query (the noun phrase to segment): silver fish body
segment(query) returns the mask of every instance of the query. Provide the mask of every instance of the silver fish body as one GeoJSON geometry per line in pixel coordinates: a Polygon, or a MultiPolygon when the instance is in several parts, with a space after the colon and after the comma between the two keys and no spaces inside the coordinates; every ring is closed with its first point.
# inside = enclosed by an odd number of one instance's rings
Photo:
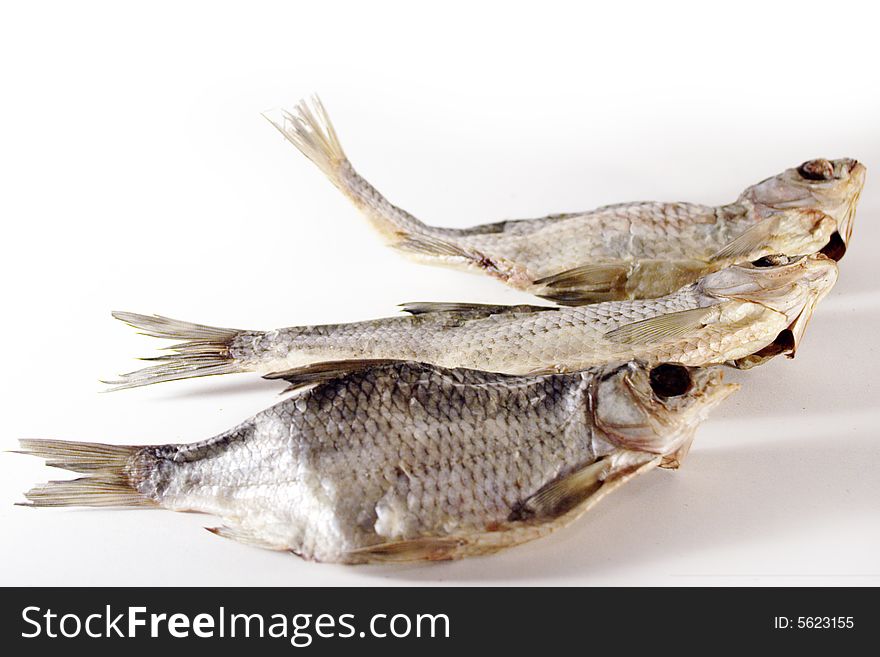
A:
{"type": "Polygon", "coordinates": [[[463,367],[512,374],[570,371],[633,359],[699,366],[743,359],[771,345],[783,331],[793,330],[793,349],[799,342],[813,308],[837,280],[837,267],[834,261],[819,254],[770,266],[740,265],[712,273],[670,295],[652,300],[617,301],[577,307],[493,306],[474,304],[411,304],[405,307],[412,315],[345,324],[287,328],[270,331],[235,331],[128,313],[113,314],[150,336],[186,340],[170,348],[172,353],[154,358],[159,364],[125,375],[112,383],[119,389],[190,377],[239,372],[275,373],[329,361],[376,359],[413,360],[448,367],[463,367]]]}
{"type": "MultiPolygon", "coordinates": [[[[191,444],[131,447],[33,440],[21,441],[24,452],[47,458],[48,464],[88,474],[83,479],[39,485],[26,494],[31,506],[157,506],[176,511],[198,511],[220,516],[226,524],[213,532],[270,549],[289,550],[309,559],[350,563],[454,558],[490,552],[542,536],[572,521],[609,491],[632,476],[656,466],[676,467],[709,410],[738,386],[721,384],[721,371],[664,364],[653,368],[633,362],[569,374],[520,377],[410,363],[358,366],[346,373],[325,371],[324,379],[213,439],[191,444]]],[[[314,383],[301,377],[295,385],[314,383]]]]}
{"type": "Polygon", "coordinates": [[[682,203],[644,202],[617,204],[586,212],[559,214],[537,219],[505,221],[463,229],[431,227],[391,203],[353,169],[318,98],[270,120],[288,140],[324,171],[330,180],[359,208],[394,247],[421,261],[468,268],[497,278],[510,285],[564,305],[575,305],[620,299],[644,299],[666,295],[708,273],[736,263],[753,261],[772,254],[795,256],[826,251],[829,256],[840,259],[850,239],[856,206],[865,179],[865,167],[854,159],[811,160],[746,189],[734,203],[717,206],[682,203]]]}

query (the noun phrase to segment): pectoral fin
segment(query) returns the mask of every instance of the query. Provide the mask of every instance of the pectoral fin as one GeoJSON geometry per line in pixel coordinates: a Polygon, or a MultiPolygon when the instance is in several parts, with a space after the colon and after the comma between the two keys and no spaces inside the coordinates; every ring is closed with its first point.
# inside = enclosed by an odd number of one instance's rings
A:
{"type": "Polygon", "coordinates": [[[510,514],[509,521],[533,518],[541,518],[556,517],[569,510],[597,491],[602,484],[603,479],[610,466],[609,459],[600,459],[574,471],[563,477],[552,482],[527,499],[510,514]]]}
{"type": "Polygon", "coordinates": [[[661,315],[648,319],[627,324],[607,332],[604,336],[608,340],[625,344],[638,343],[654,343],[673,338],[677,338],[704,327],[708,318],[712,312],[711,307],[694,309],[661,315]]]}
{"type": "MultiPolygon", "coordinates": [[[[418,561],[433,561],[454,559],[491,553],[545,536],[573,522],[611,491],[634,477],[655,467],[661,463],[663,457],[643,454],[623,465],[612,465],[625,453],[619,452],[576,470],[544,487],[513,511],[508,521],[494,524],[479,531],[447,536],[433,536],[383,543],[350,551],[345,560],[350,563],[400,563],[418,561]]],[[[627,452],[628,457],[636,453],[627,452]]]]}
{"type": "Polygon", "coordinates": [[[748,229],[711,256],[710,261],[725,261],[740,262],[744,260],[753,260],[768,244],[773,239],[776,222],[771,219],[766,219],[748,229]]]}

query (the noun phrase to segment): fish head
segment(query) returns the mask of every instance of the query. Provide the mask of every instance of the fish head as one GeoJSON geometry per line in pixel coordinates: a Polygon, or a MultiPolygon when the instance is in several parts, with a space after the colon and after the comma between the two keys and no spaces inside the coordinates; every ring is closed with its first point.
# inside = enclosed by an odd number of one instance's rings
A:
{"type": "Polygon", "coordinates": [[[690,367],[675,363],[662,363],[651,366],[639,361],[634,361],[612,369],[597,377],[592,390],[592,410],[594,423],[615,443],[627,449],[646,451],[666,456],[671,455],[690,442],[697,427],[714,407],[738,388],[738,384],[725,384],[721,367],[690,367]]]}
{"type": "Polygon", "coordinates": [[[735,265],[706,276],[697,284],[703,293],[719,299],[734,299],[758,304],[786,315],[793,340],[791,355],[796,351],[816,304],[824,298],[837,281],[838,269],[836,261],[822,254],[792,257],[781,255],[767,256],[750,263],[735,265]]]}
{"type": "Polygon", "coordinates": [[[751,204],[758,216],[764,218],[789,209],[812,209],[821,211],[835,220],[837,224],[836,235],[831,238],[825,248],[826,254],[838,261],[842,257],[850,241],[857,203],[865,182],[866,167],[855,159],[845,158],[831,160],[819,158],[804,162],[800,166],[788,169],[748,188],[741,195],[738,202],[751,204]]]}

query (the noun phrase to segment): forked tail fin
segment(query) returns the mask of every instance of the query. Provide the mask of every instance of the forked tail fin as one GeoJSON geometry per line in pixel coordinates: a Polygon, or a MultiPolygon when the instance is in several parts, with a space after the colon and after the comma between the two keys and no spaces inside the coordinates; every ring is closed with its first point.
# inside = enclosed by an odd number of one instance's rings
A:
{"type": "Polygon", "coordinates": [[[156,502],[136,490],[134,484],[151,461],[144,448],[137,446],[123,446],[55,440],[24,439],[19,441],[22,449],[17,452],[46,459],[46,465],[88,475],[74,480],[49,481],[34,487],[24,494],[28,501],[18,505],[36,507],[56,507],[79,506],[102,507],[124,506],[131,507],[156,506],[156,502]]]}
{"type": "Polygon", "coordinates": [[[266,113],[262,114],[278,131],[327,175],[335,184],[339,185],[338,178],[339,168],[347,159],[328,115],[321,101],[316,95],[309,100],[301,100],[292,111],[280,110],[272,114],[266,113]]]}
{"type": "Polygon", "coordinates": [[[364,212],[377,230],[394,245],[413,237],[429,234],[434,230],[407,212],[393,205],[374,187],[356,172],[346,157],[331,121],[321,101],[316,95],[310,99],[301,101],[291,110],[282,109],[264,113],[264,117],[290,142],[303,154],[322,170],[325,175],[360,209],[364,212]]]}
{"type": "Polygon", "coordinates": [[[115,311],[112,316],[139,330],[142,334],[159,338],[184,341],[166,348],[173,353],[145,359],[159,364],[121,375],[117,380],[103,381],[111,386],[110,390],[122,390],[161,382],[232,373],[244,371],[241,365],[230,355],[230,348],[233,341],[242,331],[235,329],[213,327],[162,317],[115,311]]]}

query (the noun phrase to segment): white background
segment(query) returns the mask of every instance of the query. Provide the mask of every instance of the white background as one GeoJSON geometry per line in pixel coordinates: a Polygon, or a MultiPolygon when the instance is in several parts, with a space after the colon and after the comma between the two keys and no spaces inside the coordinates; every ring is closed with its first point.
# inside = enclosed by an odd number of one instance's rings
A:
{"type": "Polygon", "coordinates": [[[225,541],[200,529],[217,522],[209,517],[160,511],[38,510],[11,506],[31,484],[61,475],[20,454],[0,454],[0,584],[408,584],[428,582],[476,584],[880,584],[880,475],[878,228],[880,153],[877,17],[870,4],[814,2],[774,3],[601,3],[370,3],[5,3],[0,18],[0,220],[2,224],[2,449],[14,449],[20,436],[139,444],[198,440],[222,431],[278,399],[279,385],[243,375],[103,395],[98,380],[135,367],[160,344],[109,318],[111,308],[156,313],[217,325],[260,329],[391,315],[402,300],[527,302],[532,299],[479,276],[413,264],[384,247],[342,195],[260,116],[260,112],[320,91],[352,162],[390,199],[431,223],[458,226],[636,200],[732,201],[745,186],[813,157],[857,157],[870,169],[849,251],[836,289],[818,310],[798,357],[730,376],[746,385],[705,423],[682,470],[653,472],[613,495],[569,530],[496,556],[449,564],[393,568],[322,565],[225,541]]]}

